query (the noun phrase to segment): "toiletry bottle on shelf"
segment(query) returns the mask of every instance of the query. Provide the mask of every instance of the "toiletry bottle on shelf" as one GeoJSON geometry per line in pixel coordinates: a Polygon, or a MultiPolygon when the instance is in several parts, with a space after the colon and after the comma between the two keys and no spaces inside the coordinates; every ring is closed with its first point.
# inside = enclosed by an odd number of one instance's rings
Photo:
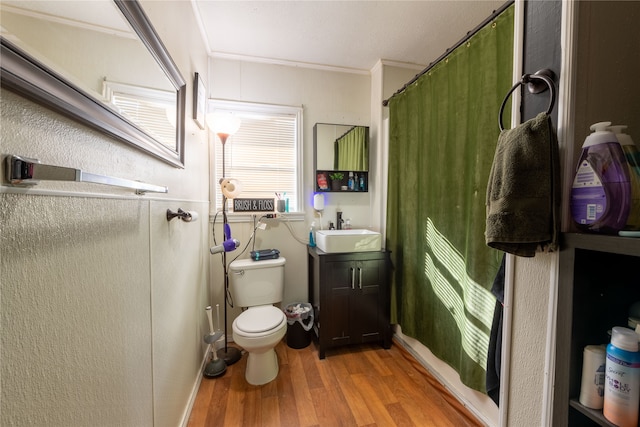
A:
{"type": "Polygon", "coordinates": [[[353,186],[353,191],[359,191],[359,184],[358,174],[356,173],[354,173],[353,186]]]}
{"type": "Polygon", "coordinates": [[[630,329],[623,327],[612,327],[611,343],[607,347],[605,371],[605,381],[603,415],[610,422],[621,427],[637,427],[640,401],[640,352],[638,352],[638,335],[630,329]]]}
{"type": "Polygon", "coordinates": [[[354,190],[354,179],[353,172],[349,172],[348,179],[348,189],[352,191],[354,190]]]}
{"type": "Polygon", "coordinates": [[[628,164],[631,190],[630,210],[625,229],[628,230],[640,230],[640,153],[634,143],[630,135],[623,132],[628,127],[625,125],[617,125],[615,126],[610,126],[610,130],[613,131],[617,139],[621,145],[628,164]]]}
{"type": "Polygon", "coordinates": [[[359,185],[360,191],[365,191],[365,182],[364,175],[362,172],[359,177],[359,185]]]}
{"type": "Polygon", "coordinates": [[[585,231],[612,234],[616,234],[625,226],[629,213],[631,192],[629,180],[629,172],[626,159],[619,143],[614,134],[606,129],[612,124],[608,122],[600,122],[591,126],[592,133],[588,135],[582,147],[582,151],[571,190],[570,205],[573,219],[577,226],[585,231]]]}

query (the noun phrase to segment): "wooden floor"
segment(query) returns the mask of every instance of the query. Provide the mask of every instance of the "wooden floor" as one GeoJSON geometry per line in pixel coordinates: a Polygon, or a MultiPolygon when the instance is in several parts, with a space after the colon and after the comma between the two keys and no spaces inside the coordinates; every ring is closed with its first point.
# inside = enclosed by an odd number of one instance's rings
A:
{"type": "Polygon", "coordinates": [[[447,426],[483,426],[454,398],[403,348],[394,342],[388,351],[377,345],[346,347],[328,351],[325,360],[318,360],[318,353],[313,342],[307,348],[298,350],[290,348],[283,341],[276,347],[280,369],[278,377],[270,383],[260,386],[249,385],[244,378],[247,354],[238,362],[228,367],[225,374],[213,379],[203,378],[189,421],[188,427],[211,426],[302,426],[447,426]]]}

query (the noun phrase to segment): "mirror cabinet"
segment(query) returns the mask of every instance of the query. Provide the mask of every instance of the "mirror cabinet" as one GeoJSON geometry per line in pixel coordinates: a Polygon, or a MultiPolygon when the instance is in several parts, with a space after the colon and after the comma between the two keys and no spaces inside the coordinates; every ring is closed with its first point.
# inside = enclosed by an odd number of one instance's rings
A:
{"type": "Polygon", "coordinates": [[[369,127],[365,126],[320,123],[316,123],[313,129],[314,144],[315,192],[368,192],[369,178],[369,127]]]}

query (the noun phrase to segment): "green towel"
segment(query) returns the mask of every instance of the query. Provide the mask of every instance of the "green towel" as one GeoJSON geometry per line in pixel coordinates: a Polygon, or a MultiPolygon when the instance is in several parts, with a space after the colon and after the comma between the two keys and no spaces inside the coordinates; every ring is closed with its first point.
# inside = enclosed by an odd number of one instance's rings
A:
{"type": "Polygon", "coordinates": [[[510,130],[505,130],[500,133],[488,183],[486,202],[486,228],[485,237],[487,246],[519,256],[534,257],[537,250],[548,252],[556,250],[558,245],[560,196],[559,153],[557,139],[553,130],[550,117],[545,113],[540,113],[538,116],[510,130]]]}

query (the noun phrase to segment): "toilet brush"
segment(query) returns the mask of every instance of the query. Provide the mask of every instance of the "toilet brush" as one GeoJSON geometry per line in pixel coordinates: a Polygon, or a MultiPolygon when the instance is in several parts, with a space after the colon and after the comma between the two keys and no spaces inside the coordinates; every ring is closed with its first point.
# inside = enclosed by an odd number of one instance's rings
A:
{"type": "Polygon", "coordinates": [[[217,377],[225,373],[227,368],[225,361],[218,358],[214,343],[222,337],[222,331],[214,332],[211,311],[211,306],[206,306],[206,312],[210,328],[210,333],[204,337],[204,342],[214,347],[211,349],[212,359],[206,366],[203,374],[205,377],[212,378],[217,377]]]}

